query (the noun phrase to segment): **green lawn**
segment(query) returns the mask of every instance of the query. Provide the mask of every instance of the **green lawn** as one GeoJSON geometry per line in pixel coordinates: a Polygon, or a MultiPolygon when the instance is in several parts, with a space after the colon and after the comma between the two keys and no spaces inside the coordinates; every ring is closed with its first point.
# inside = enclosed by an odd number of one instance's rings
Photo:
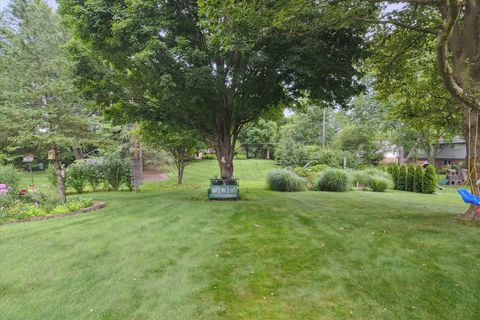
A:
{"type": "Polygon", "coordinates": [[[217,173],[216,162],[207,160],[192,164],[187,170],[185,190],[174,190],[171,181],[147,185],[142,193],[96,193],[87,195],[108,202],[107,208],[86,215],[0,227],[0,319],[7,319],[328,319],[478,319],[480,312],[480,228],[476,225],[459,221],[452,217],[465,208],[452,188],[433,196],[401,192],[374,193],[370,192],[331,193],[317,192],[281,193],[268,191],[265,186],[265,173],[274,166],[271,161],[237,161],[236,167],[242,190],[252,195],[251,201],[215,202],[200,200],[207,183],[206,179],[217,173]]]}

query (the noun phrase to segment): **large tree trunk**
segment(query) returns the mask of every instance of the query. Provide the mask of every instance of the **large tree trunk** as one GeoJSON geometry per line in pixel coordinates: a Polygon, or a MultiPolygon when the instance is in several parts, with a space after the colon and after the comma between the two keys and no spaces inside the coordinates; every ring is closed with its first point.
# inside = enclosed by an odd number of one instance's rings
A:
{"type": "Polygon", "coordinates": [[[400,164],[404,164],[405,162],[404,154],[404,150],[403,146],[399,146],[398,153],[399,153],[398,158],[399,165],[400,164]]]}
{"type": "Polygon", "coordinates": [[[233,163],[234,153],[234,147],[235,147],[234,143],[231,143],[230,139],[224,139],[224,141],[217,141],[216,148],[216,154],[220,169],[220,173],[222,178],[229,178],[227,179],[233,178],[234,167],[233,163]]]}
{"type": "Polygon", "coordinates": [[[180,164],[177,169],[178,169],[177,180],[177,184],[179,185],[183,183],[184,170],[185,168],[184,164],[180,164]]]}
{"type": "MultiPolygon", "coordinates": [[[[480,190],[477,182],[479,178],[479,171],[477,174],[477,168],[480,164],[479,162],[480,148],[480,138],[478,135],[480,130],[478,120],[478,113],[471,111],[469,107],[463,105],[462,110],[462,130],[466,143],[466,157],[465,161],[467,165],[467,175],[468,179],[467,183],[470,187],[473,194],[480,195],[480,190]]],[[[475,220],[480,218],[476,212],[477,206],[473,205],[470,205],[466,212],[461,217],[470,220],[475,220]]]]}
{"type": "MultiPolygon", "coordinates": [[[[480,130],[477,130],[478,114],[480,110],[480,99],[478,90],[480,82],[480,18],[480,0],[472,0],[464,2],[456,0],[445,0],[439,7],[443,15],[444,23],[437,39],[437,59],[440,73],[447,89],[462,105],[462,130],[467,143],[467,154],[466,161],[469,168],[469,179],[472,193],[478,196],[480,191],[477,184],[478,176],[475,169],[478,163],[479,137],[480,130]]],[[[478,219],[475,206],[471,205],[462,217],[469,219],[478,219]]]]}
{"type": "Polygon", "coordinates": [[[54,162],[53,160],[54,165],[57,183],[57,191],[62,200],[62,202],[66,202],[65,183],[64,172],[63,172],[61,164],[58,153],[58,149],[56,145],[52,145],[52,150],[54,150],[54,162]]]}

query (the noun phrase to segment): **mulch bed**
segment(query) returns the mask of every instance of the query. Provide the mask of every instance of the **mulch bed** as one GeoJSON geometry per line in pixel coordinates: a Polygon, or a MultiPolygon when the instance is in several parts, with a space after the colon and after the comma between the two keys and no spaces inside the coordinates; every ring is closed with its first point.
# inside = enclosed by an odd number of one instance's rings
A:
{"type": "Polygon", "coordinates": [[[107,203],[103,202],[93,202],[95,203],[91,206],[83,209],[62,214],[43,216],[36,216],[21,220],[17,221],[11,221],[0,224],[0,226],[4,225],[21,223],[34,221],[38,221],[52,219],[61,218],[75,215],[80,214],[88,213],[105,207],[107,203]]]}

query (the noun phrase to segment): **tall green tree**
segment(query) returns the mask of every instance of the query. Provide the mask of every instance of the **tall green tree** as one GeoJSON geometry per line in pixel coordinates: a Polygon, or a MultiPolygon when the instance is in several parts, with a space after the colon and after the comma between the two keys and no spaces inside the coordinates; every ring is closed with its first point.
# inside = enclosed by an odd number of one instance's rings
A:
{"type": "MultiPolygon", "coordinates": [[[[374,21],[365,18],[378,26],[384,26],[382,33],[390,37],[399,37],[405,40],[405,46],[397,46],[390,58],[392,69],[403,64],[393,60],[407,56],[413,57],[418,56],[418,45],[426,45],[426,49],[421,56],[433,51],[439,76],[443,83],[445,88],[457,102],[451,106],[455,114],[461,118],[461,126],[462,132],[467,141],[467,159],[473,168],[480,164],[477,155],[480,150],[480,131],[475,130],[479,127],[478,118],[480,111],[480,96],[478,90],[480,82],[480,29],[477,22],[480,11],[480,0],[406,0],[402,1],[390,0],[370,2],[374,5],[400,2],[404,4],[400,9],[384,14],[374,21]]],[[[463,217],[470,219],[477,219],[476,208],[472,204],[463,217]]],[[[478,180],[477,172],[474,170],[469,173],[474,182],[478,180]]],[[[477,195],[480,193],[480,185],[474,185],[472,192],[477,195]]],[[[365,1],[358,0],[359,5],[365,1]]]]}
{"type": "Polygon", "coordinates": [[[155,123],[144,121],[141,126],[141,136],[146,143],[154,148],[166,151],[173,159],[173,161],[177,169],[177,183],[182,185],[185,167],[192,162],[195,153],[205,146],[205,145],[198,137],[194,131],[186,129],[182,129],[177,127],[173,127],[160,123],[155,123]]]}
{"type": "Polygon", "coordinates": [[[95,98],[108,114],[120,121],[155,119],[165,123],[187,124],[214,146],[222,176],[232,177],[233,173],[233,157],[237,139],[244,128],[273,109],[282,108],[282,104],[303,95],[306,90],[313,98],[343,104],[362,87],[357,81],[359,74],[354,66],[366,55],[367,49],[364,43],[365,25],[349,23],[351,14],[370,14],[371,6],[352,6],[351,1],[342,1],[338,3],[288,0],[282,1],[187,0],[99,1],[60,0],[60,11],[76,34],[72,51],[79,62],[77,72],[83,78],[79,83],[87,94],[95,98]]]}
{"type": "Polygon", "coordinates": [[[276,139],[278,130],[278,126],[276,122],[263,119],[259,119],[256,123],[245,130],[241,133],[239,139],[242,145],[245,147],[246,151],[247,159],[249,156],[249,152],[253,150],[256,155],[260,151],[262,156],[269,160],[276,139]]]}
{"type": "Polygon", "coordinates": [[[68,39],[68,33],[60,24],[58,16],[42,0],[13,0],[1,17],[0,26],[0,118],[8,121],[1,120],[1,130],[7,144],[13,146],[23,146],[33,151],[44,152],[48,149],[53,150],[56,155],[54,162],[56,173],[58,192],[65,200],[64,180],[60,158],[61,153],[79,146],[83,140],[90,139],[92,132],[84,108],[85,103],[74,88],[72,66],[68,59],[64,46],[68,39]]]}

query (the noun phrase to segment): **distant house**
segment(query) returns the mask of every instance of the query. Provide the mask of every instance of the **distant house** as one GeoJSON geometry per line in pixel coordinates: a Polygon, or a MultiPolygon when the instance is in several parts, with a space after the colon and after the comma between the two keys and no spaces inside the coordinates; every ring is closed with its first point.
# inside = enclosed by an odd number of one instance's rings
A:
{"type": "MultiPolygon", "coordinates": [[[[460,137],[454,137],[451,141],[439,140],[438,147],[437,155],[435,161],[435,167],[439,168],[450,165],[461,165],[464,163],[466,155],[466,143],[464,139],[460,137]]],[[[420,153],[418,157],[417,156],[418,161],[427,161],[427,156],[420,153]]]]}
{"type": "MultiPolygon", "coordinates": [[[[440,168],[450,165],[460,165],[464,164],[465,159],[466,155],[466,143],[464,139],[460,137],[456,137],[451,140],[445,141],[447,140],[440,139],[438,143],[437,153],[435,163],[434,162],[435,167],[440,168]]],[[[390,151],[392,150],[384,152],[384,159],[379,163],[385,164],[398,163],[399,159],[398,151],[390,151]]],[[[419,151],[414,157],[406,162],[414,162],[420,165],[424,164],[428,159],[427,155],[423,152],[419,151]]]]}

